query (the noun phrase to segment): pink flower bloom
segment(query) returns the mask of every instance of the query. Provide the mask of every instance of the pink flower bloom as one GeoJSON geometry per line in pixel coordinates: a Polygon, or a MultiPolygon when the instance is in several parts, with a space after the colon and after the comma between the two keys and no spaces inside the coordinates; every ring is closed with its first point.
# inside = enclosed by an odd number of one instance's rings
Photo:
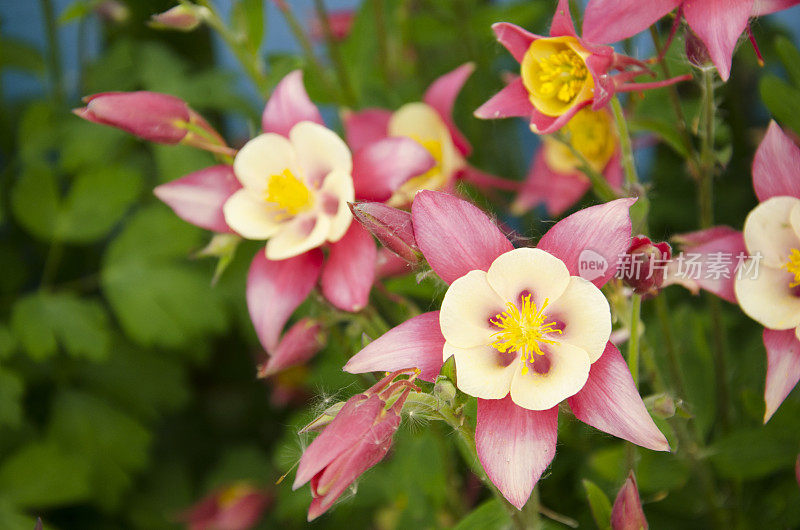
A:
{"type": "Polygon", "coordinates": [[[272,501],[271,495],[245,482],[240,482],[215,491],[210,494],[184,513],[179,516],[179,520],[185,523],[190,530],[246,530],[255,526],[259,521],[262,513],[272,501]]]}
{"type": "Polygon", "coordinates": [[[457,127],[452,117],[453,105],[463,85],[474,69],[473,63],[467,63],[440,77],[429,86],[421,102],[408,103],[394,112],[377,108],[356,112],[346,112],[343,117],[348,143],[356,153],[366,144],[388,137],[411,138],[424,147],[435,160],[435,165],[427,172],[409,180],[390,194],[369,193],[371,200],[387,201],[394,206],[404,206],[410,203],[415,193],[420,189],[451,190],[456,179],[462,178],[478,186],[516,189],[516,183],[486,174],[468,165],[466,159],[471,151],[471,145],[457,127]]]}
{"type": "Polygon", "coordinates": [[[388,375],[368,390],[349,399],[333,419],[303,453],[293,486],[295,490],[310,481],[313,498],[308,515],[308,521],[314,520],[328,510],[350,484],[368,469],[384,458],[392,444],[392,438],[401,421],[400,413],[410,390],[417,388],[412,383],[414,375],[409,379],[392,382],[400,373],[396,372],[388,375]],[[392,404],[387,410],[387,402],[393,400],[392,404]]]}
{"type": "Polygon", "coordinates": [[[119,128],[146,140],[158,143],[175,144],[180,143],[216,152],[227,154],[233,152],[219,135],[200,115],[188,106],[186,102],[174,96],[154,92],[141,91],[137,92],[110,92],[84,97],[85,107],[74,109],[73,113],[86,120],[119,128]]]}
{"type": "MultiPolygon", "coordinates": [[[[800,149],[783,132],[775,122],[771,122],[767,132],[756,153],[753,163],[753,185],[760,204],[746,217],[743,234],[727,227],[719,227],[680,236],[680,240],[687,241],[689,245],[685,252],[699,253],[703,264],[720,254],[733,257],[728,264],[725,277],[712,282],[705,280],[694,280],[694,288],[702,287],[729,301],[737,303],[745,313],[765,327],[763,337],[768,363],[765,390],[765,423],[772,416],[800,379],[800,299],[798,295],[800,284],[800,149]]],[[[675,279],[673,270],[671,283],[687,283],[675,279]]]]}
{"type": "Polygon", "coordinates": [[[733,51],[740,36],[747,27],[750,16],[758,16],[786,9],[800,3],[800,0],[652,0],[644,2],[637,0],[590,0],[586,8],[584,20],[584,37],[594,42],[603,43],[615,42],[639,33],[673,10],[679,8],[688,25],[704,44],[723,81],[727,81],[730,73],[733,51]]]}
{"type": "Polygon", "coordinates": [[[623,486],[620,490],[616,498],[612,509],[611,520],[611,524],[612,530],[648,530],[648,524],[643,512],[640,498],[635,478],[631,471],[623,486]]]}
{"type": "Polygon", "coordinates": [[[516,249],[485,214],[468,202],[440,192],[421,191],[412,203],[412,218],[416,242],[433,270],[450,285],[439,311],[422,314],[387,332],[352,358],[344,369],[353,373],[419,367],[421,380],[434,380],[446,358],[455,356],[458,389],[478,398],[476,438],[478,456],[490,479],[511,503],[521,508],[541,475],[555,455],[558,404],[566,399],[577,418],[602,430],[655,450],[668,450],[668,443],[650,418],[621,355],[608,340],[611,330],[610,306],[598,288],[614,276],[621,255],[630,246],[631,226],[628,210],[634,199],[622,199],[580,211],[562,220],[543,236],[537,247],[516,249]],[[577,276],[580,254],[589,248],[608,261],[609,269],[591,282],[577,276]]]}
{"type": "MultiPolygon", "coordinates": [[[[512,206],[512,211],[519,216],[539,204],[544,204],[549,215],[555,217],[560,215],[579,200],[592,187],[589,179],[581,172],[579,160],[567,147],[546,134],[542,139],[542,145],[535,155],[527,176],[512,206]]],[[[573,148],[579,151],[590,164],[594,170],[602,173],[612,187],[617,188],[621,187],[623,176],[619,155],[617,139],[612,117],[606,109],[595,111],[583,107],[562,129],[573,148]]]]}
{"type": "Polygon", "coordinates": [[[548,37],[538,36],[512,24],[498,23],[492,26],[498,40],[521,65],[521,75],[474,112],[476,117],[490,119],[521,116],[529,118],[531,130],[540,134],[551,133],[561,128],[582,108],[590,106],[594,111],[604,107],[615,93],[660,87],[692,77],[683,76],[655,83],[629,83],[637,76],[652,73],[641,61],[614,52],[613,47],[594,44],[577,36],[569,9],[569,0],[559,0],[548,37]]]}

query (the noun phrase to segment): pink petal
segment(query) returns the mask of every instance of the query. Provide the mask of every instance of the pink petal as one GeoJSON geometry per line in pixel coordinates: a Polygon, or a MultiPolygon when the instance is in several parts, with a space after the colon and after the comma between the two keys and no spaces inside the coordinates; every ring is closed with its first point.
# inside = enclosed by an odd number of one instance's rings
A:
{"type": "Polygon", "coordinates": [[[314,356],[324,344],[321,324],[317,321],[307,318],[303,318],[293,325],[281,339],[277,347],[265,364],[259,367],[258,377],[267,377],[291,367],[303,364],[314,356]]]}
{"type": "Polygon", "coordinates": [[[636,388],[627,365],[616,347],[609,342],[599,360],[592,364],[586,385],[575,395],[567,399],[570,408],[578,419],[598,429],[646,448],[659,451],[669,451],[668,442],[651,418],[636,388]]]}
{"type": "Polygon", "coordinates": [[[370,144],[356,152],[353,161],[353,180],[356,198],[360,200],[379,201],[387,201],[397,189],[410,178],[423,174],[434,166],[436,162],[429,152],[420,144],[408,137],[392,137],[379,140],[370,144]]]}
{"type": "Polygon", "coordinates": [[[412,205],[412,221],[417,244],[433,269],[445,282],[450,283],[472,270],[487,270],[493,261],[500,255],[513,249],[512,244],[485,213],[471,203],[448,194],[424,189],[416,195],[412,205]]]}
{"type": "Polygon", "coordinates": [[[276,133],[288,137],[289,131],[298,123],[302,121],[309,121],[324,125],[323,121],[318,109],[310,100],[303,84],[303,75],[301,70],[295,70],[284,77],[278,84],[267,102],[262,115],[262,130],[267,133],[276,133]]]}
{"type": "Polygon", "coordinates": [[[765,329],[763,333],[763,340],[767,353],[767,371],[765,389],[765,396],[766,408],[764,418],[765,423],[771,418],[781,404],[800,380],[800,342],[797,338],[794,329],[780,331],[776,330],[765,329]]]}
{"type": "Polygon", "coordinates": [[[683,244],[682,258],[680,254],[671,261],[665,284],[679,284],[694,292],[699,288],[710,292],[731,303],[737,303],[734,288],[739,255],[746,256],[747,252],[742,233],[726,226],[719,226],[708,229],[685,234],[676,235],[673,240],[683,244]],[[699,273],[690,270],[689,260],[692,255],[697,255],[696,261],[699,273]],[[710,262],[715,262],[720,274],[709,274],[710,262]],[[718,259],[720,255],[727,257],[725,261],[718,259]],[[677,270],[683,259],[682,271],[677,270]]]}
{"type": "Polygon", "coordinates": [[[532,42],[542,37],[531,33],[516,25],[503,22],[492,24],[492,28],[498,41],[508,50],[517,61],[521,63],[532,42]]]}
{"type": "Polygon", "coordinates": [[[550,36],[553,37],[568,36],[577,37],[569,5],[569,0],[559,0],[552,22],[550,32],[550,36]]]}
{"type": "Polygon", "coordinates": [[[754,157],[752,171],[754,188],[759,201],[764,201],[772,197],[786,195],[800,198],[800,149],[782,130],[775,121],[771,121],[766,134],[760,144],[754,157]]]}
{"type": "Polygon", "coordinates": [[[615,190],[621,190],[624,178],[624,174],[621,162],[621,156],[619,151],[616,151],[604,169],[603,174],[608,182],[615,190]]]}
{"type": "Polygon", "coordinates": [[[257,334],[262,345],[267,352],[273,352],[277,346],[282,329],[290,316],[309,294],[316,283],[322,267],[322,252],[316,249],[296,257],[279,261],[268,260],[262,250],[257,253],[252,262],[248,274],[246,292],[248,309],[257,334]]]}
{"type": "Polygon", "coordinates": [[[592,279],[593,283],[599,287],[605,284],[616,272],[620,257],[628,249],[631,239],[631,223],[629,211],[636,198],[623,198],[581,210],[558,222],[542,238],[537,247],[550,253],[564,261],[571,275],[579,275],[581,257],[582,253],[594,255],[599,254],[608,265],[604,274],[592,279]]]}
{"type": "Polygon", "coordinates": [[[519,407],[508,397],[498,400],[477,399],[477,415],[475,439],[477,448],[478,457],[489,478],[511,504],[521,509],[527,501],[535,485],[546,468],[554,458],[556,448],[558,407],[543,411],[533,411],[519,407]]]}
{"type": "Polygon", "coordinates": [[[683,0],[590,0],[584,13],[583,32],[583,38],[591,42],[602,43],[609,43],[616,42],[636,34],[648,28],[665,15],[677,7],[683,0]]]}
{"type": "Polygon", "coordinates": [[[583,108],[591,104],[593,100],[589,100],[582,103],[574,105],[567,110],[564,114],[555,117],[546,115],[540,112],[534,108],[530,114],[530,126],[534,133],[541,134],[548,134],[556,132],[574,117],[577,112],[583,108]]]}
{"type": "Polygon", "coordinates": [[[474,63],[466,63],[435,80],[428,88],[423,98],[424,102],[434,108],[446,125],[456,147],[463,156],[469,156],[472,147],[453,121],[452,112],[454,103],[464,84],[475,68],[474,63]]]}
{"type": "Polygon", "coordinates": [[[754,16],[759,16],[787,9],[796,5],[800,4],[800,0],[756,0],[754,12],[754,16]]]}
{"type": "Polygon", "coordinates": [[[363,394],[357,394],[349,399],[333,420],[311,444],[303,452],[292,489],[295,490],[307,482],[342,453],[353,447],[372,426],[385,404],[376,394],[368,398],[363,394]]]}
{"type": "Polygon", "coordinates": [[[631,471],[623,486],[618,493],[613,506],[611,517],[611,526],[612,530],[648,530],[648,525],[642,507],[641,501],[633,471],[631,471]]]}
{"type": "Polygon", "coordinates": [[[378,248],[378,255],[376,259],[376,277],[380,279],[389,277],[400,276],[408,274],[414,270],[410,264],[404,259],[399,256],[394,252],[384,247],[378,248]]]}
{"type": "Polygon", "coordinates": [[[683,3],[684,17],[688,24],[706,46],[710,56],[722,80],[727,81],[730,75],[732,57],[735,46],[740,36],[746,27],[754,4],[754,0],[696,0],[683,3]]]}
{"type": "Polygon", "coordinates": [[[225,222],[222,207],[229,197],[242,186],[233,173],[232,167],[228,165],[217,165],[195,172],[173,181],[159,186],[154,189],[154,194],[171,208],[179,217],[188,222],[205,229],[222,233],[231,231],[225,222]]]}
{"type": "Polygon", "coordinates": [[[516,213],[521,214],[540,204],[544,204],[548,214],[552,217],[558,217],[581,198],[591,186],[587,178],[581,174],[576,172],[566,174],[553,171],[547,164],[545,160],[543,149],[539,149],[535,155],[523,186],[514,203],[513,208],[516,213]]]}
{"type": "Polygon", "coordinates": [[[383,109],[368,109],[358,112],[344,111],[342,115],[342,119],[345,130],[345,135],[347,143],[352,151],[356,152],[367,145],[371,143],[387,137],[388,124],[392,115],[390,111],[383,109]]]}
{"type": "Polygon", "coordinates": [[[509,84],[474,112],[474,116],[481,119],[496,119],[512,117],[528,117],[534,112],[534,108],[530,101],[528,93],[521,79],[517,78],[509,84]]]}
{"type": "Polygon", "coordinates": [[[330,246],[330,252],[324,266],[321,281],[322,292],[326,299],[339,309],[353,312],[361,310],[367,305],[370,291],[374,280],[377,249],[372,237],[359,223],[352,223],[346,234],[337,242],[330,246]]]}
{"type": "Polygon", "coordinates": [[[518,191],[521,183],[519,181],[511,180],[496,176],[482,171],[470,165],[466,165],[458,171],[456,178],[461,179],[483,189],[498,189],[508,191],[518,191]]]}
{"type": "Polygon", "coordinates": [[[416,316],[394,328],[370,343],[347,362],[343,369],[348,373],[391,372],[407,368],[417,368],[421,370],[420,379],[433,382],[440,371],[443,363],[442,354],[445,340],[441,333],[439,323],[439,311],[433,311],[416,316]]]}

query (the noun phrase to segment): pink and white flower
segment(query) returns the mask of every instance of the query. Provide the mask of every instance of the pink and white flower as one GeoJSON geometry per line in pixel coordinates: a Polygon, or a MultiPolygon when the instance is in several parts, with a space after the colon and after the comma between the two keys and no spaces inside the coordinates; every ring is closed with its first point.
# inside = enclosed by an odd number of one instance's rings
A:
{"type": "Polygon", "coordinates": [[[630,83],[637,76],[653,73],[641,61],[616,53],[612,47],[593,43],[577,36],[567,0],[559,0],[548,37],[533,34],[513,24],[496,22],[492,27],[499,41],[521,65],[520,75],[497,94],[475,111],[476,118],[495,119],[510,117],[529,117],[531,130],[539,134],[548,134],[560,129],[582,108],[590,106],[594,111],[604,107],[617,92],[635,91],[664,86],[691,78],[686,76],[650,83],[630,83]]]}
{"type": "Polygon", "coordinates": [[[372,200],[387,201],[392,206],[404,206],[409,204],[418,190],[425,189],[452,191],[456,179],[464,179],[478,186],[512,190],[516,189],[517,183],[487,174],[469,165],[466,160],[472,150],[470,143],[456,125],[452,116],[453,105],[462,87],[475,68],[472,63],[467,63],[438,78],[428,87],[421,102],[408,103],[393,112],[385,109],[374,108],[356,112],[344,112],[343,117],[348,144],[356,150],[362,145],[388,137],[411,138],[423,146],[435,160],[435,165],[426,172],[407,181],[390,196],[375,195],[372,200]]]}
{"type": "Polygon", "coordinates": [[[602,430],[654,450],[668,450],[668,443],[648,414],[620,352],[608,340],[611,330],[611,316],[608,302],[598,288],[614,276],[619,258],[631,244],[631,221],[627,210],[636,199],[621,199],[583,210],[562,220],[543,236],[536,248],[515,248],[485,214],[468,202],[440,192],[421,191],[412,203],[412,219],[416,243],[433,269],[449,286],[440,310],[420,315],[383,334],[351,359],[344,368],[349,372],[387,371],[411,367],[421,370],[420,379],[433,381],[448,357],[455,356],[458,389],[477,398],[477,454],[490,479],[510,502],[521,509],[541,475],[555,455],[558,404],[566,399],[576,417],[602,430]],[[608,270],[590,282],[578,276],[579,255],[589,248],[609,262],[608,270]]]}

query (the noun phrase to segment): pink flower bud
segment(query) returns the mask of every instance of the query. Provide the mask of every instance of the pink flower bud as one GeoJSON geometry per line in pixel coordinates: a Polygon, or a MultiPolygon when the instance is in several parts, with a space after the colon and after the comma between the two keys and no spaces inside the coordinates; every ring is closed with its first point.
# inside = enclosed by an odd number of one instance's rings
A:
{"type": "Polygon", "coordinates": [[[685,49],[686,55],[690,63],[700,68],[713,68],[713,63],[706,45],[691,29],[686,30],[685,49]]]}
{"type": "Polygon", "coordinates": [[[400,412],[411,389],[418,390],[412,381],[417,375],[417,370],[412,373],[411,378],[392,382],[401,373],[409,373],[408,369],[390,374],[364,393],[351,397],[322,432],[308,447],[301,458],[293,488],[297,489],[309,480],[313,497],[309,510],[308,521],[314,520],[328,510],[351,483],[367,470],[384,458],[391,446],[393,436],[400,423],[400,412]],[[387,408],[389,401],[393,404],[387,408]]]}
{"type": "Polygon", "coordinates": [[[119,128],[146,140],[158,143],[169,144],[181,143],[216,152],[227,154],[234,154],[219,135],[204,119],[181,99],[167,94],[145,91],[136,92],[112,92],[97,94],[83,99],[87,106],[73,110],[74,114],[89,121],[119,128]]]}
{"type": "Polygon", "coordinates": [[[130,11],[128,7],[120,1],[114,0],[105,0],[96,5],[95,11],[100,18],[106,21],[120,24],[126,22],[130,16],[130,11]]]}
{"type": "Polygon", "coordinates": [[[626,284],[633,288],[634,292],[638,294],[656,294],[664,282],[666,269],[671,257],[671,247],[667,242],[655,243],[645,236],[635,236],[628,250],[624,259],[620,264],[620,276],[626,284]]]}
{"type": "Polygon", "coordinates": [[[409,212],[390,207],[382,203],[376,202],[361,202],[349,205],[355,218],[387,248],[410,264],[418,264],[421,258],[420,250],[416,243],[413,230],[411,214],[409,212]]]}
{"type": "MultiPolygon", "coordinates": [[[[355,16],[355,12],[352,10],[339,10],[328,12],[328,19],[333,39],[337,41],[342,41],[350,34],[355,16]]],[[[310,37],[313,41],[320,42],[325,39],[324,29],[321,20],[317,17],[312,17],[310,25],[310,37]]]]}
{"type": "Polygon", "coordinates": [[[180,521],[185,523],[190,530],[210,530],[214,529],[239,530],[248,530],[257,524],[263,512],[272,501],[272,495],[256,488],[247,482],[239,482],[220,489],[211,493],[178,517],[180,521]]]}
{"type": "Polygon", "coordinates": [[[271,354],[268,360],[258,367],[258,377],[262,378],[270,376],[287,368],[305,363],[315,355],[325,343],[325,336],[321,325],[318,321],[308,318],[304,318],[293,325],[281,339],[278,345],[271,354]]]}
{"type": "Polygon", "coordinates": [[[158,29],[169,29],[187,32],[194,30],[203,22],[204,16],[204,11],[208,9],[198,6],[180,4],[160,14],[152,15],[149,26],[158,29]]]}
{"type": "Polygon", "coordinates": [[[616,498],[612,509],[611,522],[612,530],[648,530],[648,524],[644,515],[638,490],[633,472],[631,472],[619,492],[616,498]]]}

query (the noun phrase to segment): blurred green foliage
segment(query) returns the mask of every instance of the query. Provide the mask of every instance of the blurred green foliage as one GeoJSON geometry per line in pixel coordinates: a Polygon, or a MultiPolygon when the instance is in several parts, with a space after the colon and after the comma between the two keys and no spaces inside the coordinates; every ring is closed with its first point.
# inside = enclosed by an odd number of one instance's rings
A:
{"type": "MultiPolygon", "coordinates": [[[[262,356],[243,303],[246,269],[257,245],[244,244],[215,287],[211,287],[214,263],[192,258],[210,236],[178,219],[149,193],[154,186],[211,164],[210,155],[187,148],[148,145],[115,130],[83,122],[68,112],[80,103],[49,98],[1,103],[0,132],[3,164],[0,214],[0,529],[30,529],[39,515],[49,528],[173,528],[180,512],[219,486],[247,479],[275,497],[259,528],[304,528],[310,493],[290,490],[292,470],[309,439],[295,433],[320,410],[361,390],[366,383],[341,372],[342,363],[363,344],[360,327],[344,324],[331,330],[329,344],[309,366],[290,378],[256,382],[254,365],[262,356]]],[[[637,478],[652,528],[706,528],[720,519],[736,527],[800,527],[800,505],[792,465],[800,447],[800,399],[795,391],[765,428],[761,424],[765,362],[759,327],[730,304],[723,307],[730,388],[728,425],[721,424],[711,347],[712,327],[702,300],[673,288],[667,292],[669,337],[650,302],[645,302],[645,374],[670,374],[664,348],[675,348],[683,382],[644,377],[641,393],[667,395],[678,403],[678,415],[657,420],[672,444],[673,454],[636,450],[637,478]],[[678,443],[683,431],[701,442],[689,448],[678,443]]],[[[476,148],[472,161],[481,169],[519,180],[526,171],[531,133],[518,121],[480,122],[471,112],[504,84],[501,75],[516,65],[494,39],[489,25],[504,20],[544,34],[554,2],[495,3],[483,0],[380,0],[365,2],[340,50],[359,107],[394,107],[419,98],[431,80],[469,60],[477,68],[456,104],[455,118],[476,148]]],[[[314,525],[320,528],[504,528],[509,516],[462,463],[453,434],[445,426],[417,419],[404,422],[389,458],[357,483],[357,491],[314,525]]],[[[168,1],[128,2],[132,14],[126,24],[105,26],[103,53],[81,72],[81,93],[145,89],[175,94],[220,125],[224,116],[237,116],[256,130],[261,106],[241,94],[236,74],[215,66],[208,30],[177,36],[146,29],[146,16],[171,6],[168,1]]],[[[800,52],[766,19],[755,28],[770,68],[760,73],[749,50],[740,50],[730,83],[719,88],[718,160],[724,168],[717,182],[716,219],[739,229],[754,203],[749,167],[767,112],[800,134],[800,52]]],[[[557,457],[539,487],[542,505],[587,527],[607,519],[611,502],[626,476],[626,445],[561,414],[557,457]]],[[[629,98],[631,125],[640,138],[664,140],[650,150],[644,177],[651,187],[650,233],[657,239],[697,228],[695,184],[689,177],[665,90],[629,98]]],[[[301,56],[269,53],[264,57],[270,86],[295,67],[306,67],[311,98],[323,104],[341,104],[339,92],[301,56]]],[[[232,19],[251,52],[259,49],[265,30],[262,0],[239,0],[232,19]]],[[[424,310],[435,307],[444,290],[439,282],[409,278],[387,280],[386,285],[424,310]]],[[[0,69],[24,69],[44,76],[46,59],[26,43],[2,39],[0,69]]],[[[536,240],[551,222],[533,213],[520,219],[502,218],[525,238],[536,240]]],[[[690,83],[679,86],[683,111],[694,128],[699,118],[699,90],[690,83]]],[[[677,42],[667,57],[673,75],[691,71],[677,42]]],[[[481,196],[464,189],[501,217],[510,196],[481,196]]],[[[378,296],[374,303],[397,324],[408,317],[378,296]]],[[[74,21],[93,13],[76,2],[74,21]]],[[[314,312],[318,302],[312,298],[300,311],[314,312]]],[[[546,528],[565,528],[548,519],[546,528]]]]}

